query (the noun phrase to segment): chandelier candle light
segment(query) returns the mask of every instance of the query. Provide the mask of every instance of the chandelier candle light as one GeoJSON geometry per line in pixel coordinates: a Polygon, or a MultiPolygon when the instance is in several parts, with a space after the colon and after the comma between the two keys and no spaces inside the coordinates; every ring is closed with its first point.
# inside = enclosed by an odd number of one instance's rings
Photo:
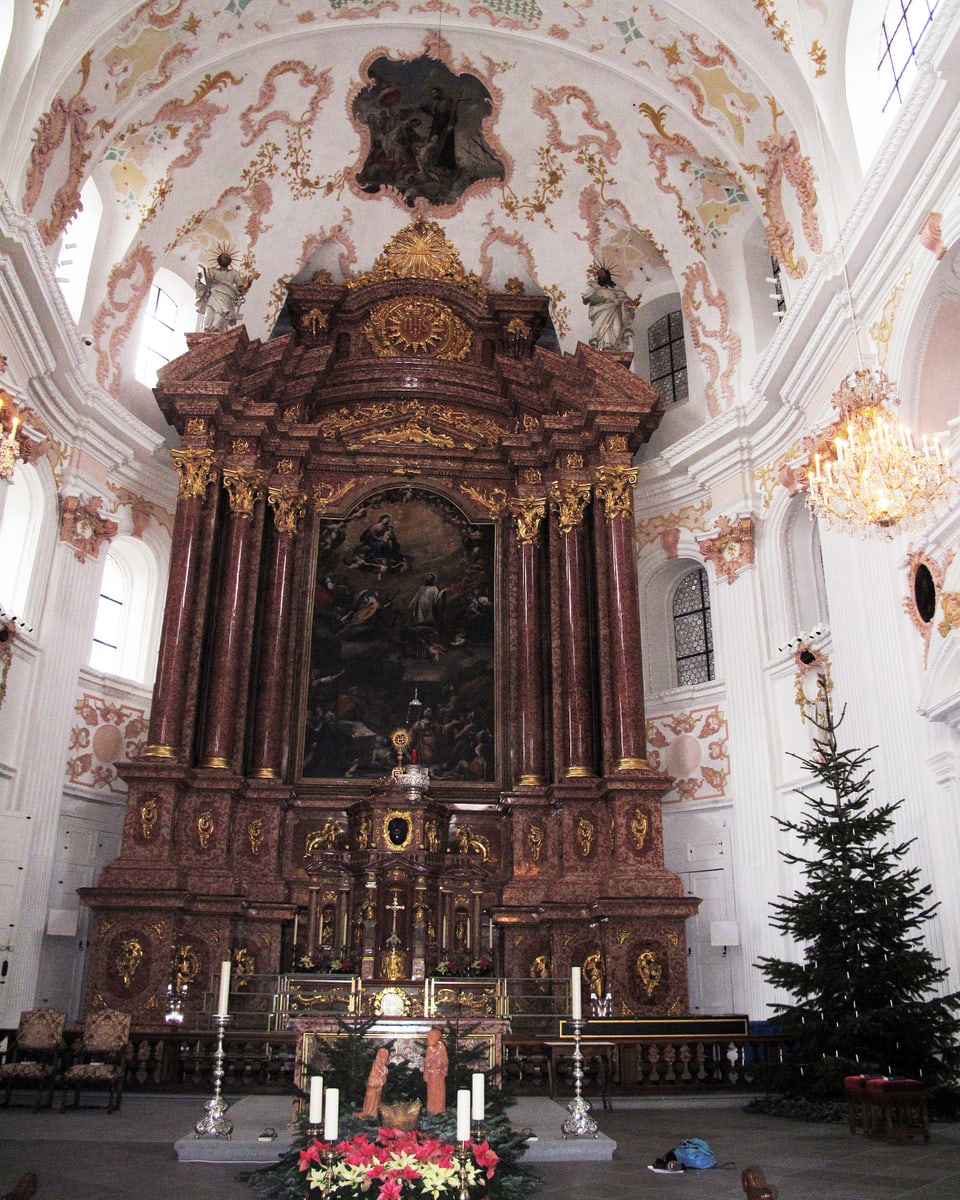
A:
{"type": "Polygon", "coordinates": [[[842,428],[832,437],[818,439],[808,471],[808,505],[827,526],[836,523],[862,537],[873,534],[886,538],[924,524],[936,504],[945,501],[956,481],[938,441],[923,436],[919,449],[910,430],[894,420],[887,406],[898,402],[894,386],[881,371],[862,368],[847,375],[832,399],[840,413],[842,428]]]}
{"type": "MultiPolygon", "coordinates": [[[[0,478],[8,481],[12,480],[17,462],[20,458],[21,450],[17,434],[20,421],[20,416],[14,414],[9,431],[5,430],[0,418],[0,478]]],[[[6,393],[0,392],[0,414],[2,414],[4,399],[9,398],[6,393]]]]}

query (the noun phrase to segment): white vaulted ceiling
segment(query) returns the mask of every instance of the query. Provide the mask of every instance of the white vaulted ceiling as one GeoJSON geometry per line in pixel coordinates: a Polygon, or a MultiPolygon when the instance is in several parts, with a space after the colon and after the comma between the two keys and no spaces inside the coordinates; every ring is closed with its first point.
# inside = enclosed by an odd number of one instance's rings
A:
{"type": "Polygon", "coordinates": [[[852,2],[708,0],[629,5],[610,1],[489,0],[485,3],[402,0],[15,0],[1,81],[0,174],[11,202],[32,218],[54,264],[62,236],[91,180],[104,206],[78,328],[93,336],[91,371],[102,388],[157,432],[166,428],[150,392],[133,374],[140,321],[153,279],[165,268],[191,288],[198,267],[226,243],[252,281],[242,314],[251,339],[271,336],[289,280],[322,268],[339,280],[368,269],[387,240],[416,214],[438,220],[467,268],[496,290],[511,278],[548,295],[560,349],[571,351],[590,334],[582,296],[591,262],[604,259],[627,291],[649,305],[671,295],[683,305],[699,419],[719,415],[734,405],[777,326],[769,295],[770,254],[780,260],[787,289],[797,288],[825,242],[831,242],[862,176],[844,87],[852,2]],[[398,190],[365,191],[355,178],[369,148],[369,130],[353,116],[353,100],[371,81],[368,68],[379,57],[402,62],[426,55],[481,81],[492,99],[483,134],[504,165],[504,178],[477,181],[449,204],[409,203],[398,190]]]}

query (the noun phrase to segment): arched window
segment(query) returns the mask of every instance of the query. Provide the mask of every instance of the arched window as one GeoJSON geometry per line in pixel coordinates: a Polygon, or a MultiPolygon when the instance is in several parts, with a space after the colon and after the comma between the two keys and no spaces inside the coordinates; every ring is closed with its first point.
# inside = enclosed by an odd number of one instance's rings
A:
{"type": "Polygon", "coordinates": [[[648,332],[649,381],[657,391],[663,404],[667,405],[685,400],[689,395],[682,313],[678,310],[666,314],[651,324],[648,332]]]}
{"type": "Polygon", "coordinates": [[[98,190],[92,180],[88,180],[81,190],[81,206],[65,229],[61,238],[55,276],[74,321],[80,323],[87,284],[103,211],[103,203],[98,190]]]}
{"type": "Polygon", "coordinates": [[[21,462],[16,465],[12,481],[4,486],[0,516],[0,607],[9,615],[29,618],[28,607],[30,587],[38,552],[43,521],[44,505],[43,487],[34,466],[21,462]]]}
{"type": "Polygon", "coordinates": [[[123,570],[117,558],[108,551],[104,566],[89,665],[94,669],[111,674],[119,674],[120,647],[124,634],[124,605],[127,589],[123,570]]]}
{"type": "Polygon", "coordinates": [[[122,535],[114,539],[105,557],[93,638],[89,658],[89,665],[93,670],[149,684],[155,665],[156,644],[155,611],[157,604],[158,574],[156,557],[142,539],[122,535]]]}
{"type": "Polygon", "coordinates": [[[916,53],[921,41],[932,23],[939,0],[891,0],[886,9],[881,26],[880,56],[878,70],[886,97],[882,106],[884,112],[889,106],[902,104],[909,85],[916,73],[916,53]]]}
{"type": "Polygon", "coordinates": [[[158,369],[186,351],[185,332],[196,328],[195,298],[188,284],[170,271],[161,268],[157,273],[151,288],[141,328],[140,340],[135,371],[137,379],[148,387],[156,385],[158,369]]]}
{"type": "Polygon", "coordinates": [[[706,571],[700,566],[684,574],[674,592],[672,609],[673,617],[675,659],[678,687],[708,682],[714,678],[714,660],[709,589],[706,571]]]}

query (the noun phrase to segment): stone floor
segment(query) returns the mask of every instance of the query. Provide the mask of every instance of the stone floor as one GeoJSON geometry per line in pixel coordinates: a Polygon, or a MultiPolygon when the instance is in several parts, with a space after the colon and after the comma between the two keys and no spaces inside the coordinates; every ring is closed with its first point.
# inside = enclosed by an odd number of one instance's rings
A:
{"type": "MultiPolygon", "coordinates": [[[[709,1102],[693,1097],[681,1099],[618,1100],[613,1110],[592,1109],[601,1131],[617,1143],[610,1161],[551,1162],[531,1164],[544,1181],[539,1200],[632,1200],[643,1196],[704,1200],[744,1200],[739,1175],[744,1165],[759,1165],[779,1190],[780,1200],[956,1200],[960,1195],[960,1125],[934,1124],[930,1143],[917,1139],[890,1144],[850,1134],[846,1126],[806,1124],[744,1113],[742,1098],[709,1102]],[[687,1135],[706,1138],[723,1166],[674,1176],[650,1173],[646,1165],[687,1135]]],[[[24,1172],[37,1172],[39,1200],[252,1200],[237,1163],[179,1163],[174,1146],[203,1115],[203,1103],[196,1098],[135,1096],[127,1096],[119,1113],[0,1110],[0,1195],[24,1172]]],[[[568,1116],[559,1105],[553,1111],[558,1125],[568,1116]]]]}

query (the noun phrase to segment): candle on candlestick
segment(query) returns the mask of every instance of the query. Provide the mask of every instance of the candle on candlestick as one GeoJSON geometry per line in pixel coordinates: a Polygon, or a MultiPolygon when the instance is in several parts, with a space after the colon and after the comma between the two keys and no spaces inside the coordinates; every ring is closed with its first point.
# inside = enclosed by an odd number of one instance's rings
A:
{"type": "Polygon", "coordinates": [[[573,1020],[582,1020],[581,972],[581,967],[574,966],[571,970],[571,1016],[573,1020]]]}
{"type": "Polygon", "coordinates": [[[313,1075],[310,1080],[309,1105],[309,1125],[316,1128],[320,1126],[323,1120],[323,1075],[313,1075]]]}
{"type": "Polygon", "coordinates": [[[324,1141],[333,1142],[337,1140],[339,1129],[339,1089],[327,1087],[324,1099],[324,1141]]]}
{"type": "Polygon", "coordinates": [[[466,1089],[459,1089],[457,1095],[456,1139],[460,1142],[470,1141],[471,1092],[466,1089]]]}
{"type": "Polygon", "coordinates": [[[221,962],[221,968],[218,1001],[217,1012],[217,1016],[227,1016],[229,1009],[229,996],[231,969],[231,963],[229,959],[221,962]]]}
{"type": "Polygon", "coordinates": [[[485,1075],[480,1072],[474,1072],[471,1079],[472,1119],[475,1123],[483,1123],[485,1112],[485,1075]]]}

